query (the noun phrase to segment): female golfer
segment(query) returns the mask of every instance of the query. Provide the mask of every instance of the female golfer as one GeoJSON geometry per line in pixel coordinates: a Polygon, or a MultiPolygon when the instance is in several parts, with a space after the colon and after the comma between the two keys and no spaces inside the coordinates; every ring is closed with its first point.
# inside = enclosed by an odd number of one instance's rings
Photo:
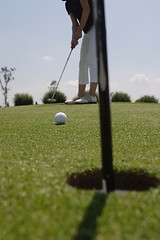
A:
{"type": "Polygon", "coordinates": [[[74,101],[72,100],[68,100],[64,103],[68,104],[79,103],[77,104],[96,103],[97,101],[96,95],[97,83],[97,63],[96,48],[96,44],[95,27],[93,17],[93,0],[62,0],[67,2],[65,3],[67,12],[70,16],[72,24],[72,33],[71,48],[75,48],[78,44],[78,40],[83,36],[80,54],[79,71],[79,80],[78,95],[78,99],[74,101]],[[90,82],[89,94],[85,96],[86,85],[90,82]]]}

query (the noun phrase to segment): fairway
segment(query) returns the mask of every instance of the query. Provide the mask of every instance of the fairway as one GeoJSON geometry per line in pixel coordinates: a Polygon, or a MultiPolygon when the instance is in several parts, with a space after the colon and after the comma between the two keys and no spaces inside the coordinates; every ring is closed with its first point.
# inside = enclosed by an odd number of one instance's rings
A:
{"type": "Polygon", "coordinates": [[[116,190],[107,197],[93,188],[100,188],[101,152],[101,145],[99,119],[99,104],[81,105],[58,104],[39,105],[19,107],[0,108],[0,240],[93,240],[131,240],[139,240],[143,239],[154,240],[159,239],[160,231],[159,227],[160,217],[160,209],[159,205],[160,199],[160,148],[159,144],[160,134],[160,104],[111,103],[111,108],[113,155],[113,162],[116,180],[116,190]],[[67,116],[67,121],[65,125],[55,125],[54,116],[57,112],[64,112],[67,116]]]}

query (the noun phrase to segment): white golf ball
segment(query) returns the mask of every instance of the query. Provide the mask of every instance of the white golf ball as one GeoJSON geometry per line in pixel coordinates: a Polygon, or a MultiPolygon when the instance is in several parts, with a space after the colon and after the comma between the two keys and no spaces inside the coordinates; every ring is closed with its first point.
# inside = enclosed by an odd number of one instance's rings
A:
{"type": "Polygon", "coordinates": [[[67,120],[67,118],[66,114],[62,112],[58,112],[54,117],[54,119],[56,123],[56,124],[60,125],[61,124],[65,124],[67,120]]]}

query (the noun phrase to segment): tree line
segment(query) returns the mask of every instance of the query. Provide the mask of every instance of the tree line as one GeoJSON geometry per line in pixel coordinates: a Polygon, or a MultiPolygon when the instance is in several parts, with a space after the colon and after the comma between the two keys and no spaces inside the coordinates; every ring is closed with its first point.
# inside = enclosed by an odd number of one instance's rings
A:
{"type": "MultiPolygon", "coordinates": [[[[14,76],[13,75],[16,69],[16,68],[1,67],[0,75],[2,76],[2,80],[0,77],[0,85],[4,99],[4,105],[5,107],[9,106],[8,98],[8,94],[10,89],[9,87],[9,83],[14,80],[14,76]]],[[[33,97],[30,95],[26,93],[16,93],[14,97],[14,104],[15,106],[26,105],[31,105],[35,102],[33,102],[33,97]]],[[[110,101],[113,102],[131,102],[131,98],[128,93],[122,92],[111,92],[110,95],[110,101]]],[[[45,93],[42,99],[43,104],[50,103],[48,100],[49,99],[52,97],[54,91],[55,91],[57,84],[57,83],[54,79],[49,86],[49,91],[45,93]]],[[[145,95],[134,101],[137,102],[157,103],[160,101],[157,98],[152,95],[145,95]]],[[[65,94],[57,90],[56,91],[55,98],[57,103],[61,103],[65,102],[66,98],[65,94]]]]}

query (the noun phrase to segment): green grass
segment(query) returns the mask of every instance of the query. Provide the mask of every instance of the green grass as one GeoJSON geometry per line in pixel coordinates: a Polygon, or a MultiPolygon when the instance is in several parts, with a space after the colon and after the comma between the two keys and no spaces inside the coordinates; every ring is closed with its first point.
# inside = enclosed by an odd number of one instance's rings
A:
{"type": "MultiPolygon", "coordinates": [[[[158,240],[160,233],[159,227],[160,217],[160,188],[151,188],[146,191],[116,191],[107,196],[92,190],[88,191],[71,187],[66,182],[69,175],[73,173],[80,173],[89,170],[93,171],[101,166],[101,154],[98,105],[68,106],[61,104],[41,105],[20,107],[0,108],[0,240],[72,240],[89,240],[93,239],[100,240],[131,240],[158,240]],[[54,125],[53,116],[60,111],[65,112],[69,119],[65,125],[54,125]]],[[[133,171],[137,173],[143,173],[160,178],[160,146],[159,142],[160,132],[160,109],[159,104],[152,104],[112,103],[111,108],[112,116],[113,148],[114,168],[118,171],[133,171]]]]}

